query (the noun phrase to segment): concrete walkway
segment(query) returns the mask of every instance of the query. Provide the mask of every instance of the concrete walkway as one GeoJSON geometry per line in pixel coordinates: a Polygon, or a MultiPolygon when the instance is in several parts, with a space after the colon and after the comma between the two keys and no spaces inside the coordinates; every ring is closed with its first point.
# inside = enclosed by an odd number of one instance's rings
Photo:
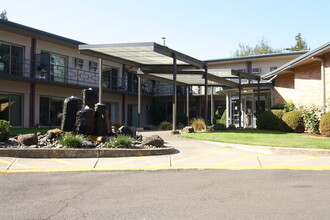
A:
{"type": "Polygon", "coordinates": [[[150,136],[154,134],[160,135],[165,141],[165,145],[175,147],[179,151],[175,154],[169,155],[155,156],[104,158],[61,159],[51,158],[53,159],[37,159],[0,157],[0,173],[35,172],[54,172],[77,171],[94,171],[117,170],[151,170],[174,169],[276,169],[328,170],[330,170],[330,155],[325,153],[318,154],[312,153],[310,154],[306,151],[302,153],[295,151],[287,153],[284,151],[274,151],[267,148],[259,147],[240,146],[236,145],[187,139],[171,134],[167,131],[159,131],[155,132],[143,132],[143,136],[150,136]]]}

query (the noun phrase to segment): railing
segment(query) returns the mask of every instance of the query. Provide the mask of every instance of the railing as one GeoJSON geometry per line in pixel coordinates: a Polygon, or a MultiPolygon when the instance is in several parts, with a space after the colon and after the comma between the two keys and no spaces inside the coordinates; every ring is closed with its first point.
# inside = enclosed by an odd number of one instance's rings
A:
{"type": "MultiPolygon", "coordinates": [[[[73,68],[52,64],[45,65],[38,61],[34,61],[26,59],[19,59],[12,57],[5,60],[0,60],[0,76],[13,77],[17,77],[36,80],[44,82],[50,82],[89,87],[98,87],[99,76],[97,69],[89,71],[79,68],[73,68]]],[[[127,75],[125,78],[117,76],[115,77],[107,78],[103,78],[102,86],[107,91],[115,91],[136,94],[138,93],[137,77],[129,80],[127,75]]],[[[142,78],[141,81],[141,87],[142,95],[157,96],[172,96],[173,87],[172,84],[167,83],[163,83],[142,78]]],[[[178,86],[177,93],[179,95],[185,95],[186,91],[184,87],[178,86]]]]}

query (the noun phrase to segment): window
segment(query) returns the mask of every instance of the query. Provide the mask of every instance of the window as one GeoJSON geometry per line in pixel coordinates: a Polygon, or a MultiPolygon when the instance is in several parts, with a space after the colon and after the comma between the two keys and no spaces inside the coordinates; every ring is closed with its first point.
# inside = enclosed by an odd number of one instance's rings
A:
{"type": "Polygon", "coordinates": [[[23,75],[22,74],[23,52],[23,48],[17,46],[0,43],[0,74],[23,75]]]}
{"type": "Polygon", "coordinates": [[[129,126],[138,127],[138,105],[132,104],[128,104],[127,107],[127,125],[129,126]]]}
{"type": "Polygon", "coordinates": [[[54,81],[62,82],[66,81],[67,71],[67,57],[55,54],[48,53],[43,51],[40,55],[40,64],[37,69],[40,73],[40,78],[42,79],[46,79],[54,81]]]}
{"type": "Polygon", "coordinates": [[[22,104],[22,95],[12,94],[0,94],[0,119],[3,120],[10,121],[11,126],[22,126],[22,111],[23,113],[22,104]]]}
{"type": "Polygon", "coordinates": [[[246,71],[246,69],[242,68],[241,69],[237,69],[238,73],[239,72],[245,73],[246,71]]]}
{"type": "Polygon", "coordinates": [[[127,77],[127,91],[137,93],[138,83],[137,75],[132,73],[133,72],[128,72],[127,77]]]}
{"type": "Polygon", "coordinates": [[[261,72],[261,68],[252,68],[252,73],[255,74],[260,73],[261,72]]]}
{"type": "Polygon", "coordinates": [[[107,88],[114,89],[112,90],[117,90],[118,88],[118,69],[107,67],[105,68],[104,68],[102,72],[103,72],[103,86],[107,88]]]}
{"type": "Polygon", "coordinates": [[[40,115],[39,124],[42,126],[59,126],[61,125],[61,121],[63,109],[63,99],[61,98],[40,97],[40,115]]]}
{"type": "Polygon", "coordinates": [[[119,103],[106,103],[107,108],[109,113],[109,118],[111,122],[111,123],[118,122],[119,122],[119,103]]]}
{"type": "Polygon", "coordinates": [[[279,67],[270,67],[270,71],[273,71],[277,69],[279,67]]]}

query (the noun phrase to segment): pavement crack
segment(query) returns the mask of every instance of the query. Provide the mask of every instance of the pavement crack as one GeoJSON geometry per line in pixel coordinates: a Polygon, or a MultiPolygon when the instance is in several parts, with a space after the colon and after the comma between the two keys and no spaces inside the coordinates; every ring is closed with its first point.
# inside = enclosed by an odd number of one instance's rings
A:
{"type": "Polygon", "coordinates": [[[98,157],[96,162],[93,167],[94,170],[97,165],[100,158],[98,157]]]}
{"type": "Polygon", "coordinates": [[[12,165],[16,162],[17,158],[17,156],[8,167],[7,170],[9,170],[12,165]]]}
{"type": "Polygon", "coordinates": [[[258,156],[257,155],[257,159],[261,168],[262,168],[262,165],[260,160],[258,156]]]}

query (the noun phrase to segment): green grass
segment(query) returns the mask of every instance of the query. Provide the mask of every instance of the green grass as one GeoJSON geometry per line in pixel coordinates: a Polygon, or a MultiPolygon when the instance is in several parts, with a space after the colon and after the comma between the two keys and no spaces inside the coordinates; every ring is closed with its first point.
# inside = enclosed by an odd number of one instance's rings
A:
{"type": "Polygon", "coordinates": [[[107,142],[107,147],[110,148],[119,147],[126,148],[130,148],[128,147],[132,146],[134,139],[131,137],[124,135],[118,135],[118,136],[111,140],[107,142]]]}
{"type": "Polygon", "coordinates": [[[9,135],[11,136],[15,136],[19,134],[25,134],[41,132],[42,134],[46,134],[48,130],[52,129],[50,128],[10,128],[9,131],[9,135]]]}
{"type": "Polygon", "coordinates": [[[278,131],[258,130],[254,130],[245,130],[223,131],[219,132],[199,133],[190,133],[182,135],[181,136],[186,138],[202,140],[219,142],[240,144],[255,145],[266,146],[279,147],[302,148],[330,149],[330,138],[320,137],[314,137],[306,134],[292,133],[287,133],[278,131]]]}
{"type": "Polygon", "coordinates": [[[83,135],[77,135],[70,133],[68,133],[60,137],[59,142],[64,146],[68,148],[81,148],[85,139],[83,135]]]}

